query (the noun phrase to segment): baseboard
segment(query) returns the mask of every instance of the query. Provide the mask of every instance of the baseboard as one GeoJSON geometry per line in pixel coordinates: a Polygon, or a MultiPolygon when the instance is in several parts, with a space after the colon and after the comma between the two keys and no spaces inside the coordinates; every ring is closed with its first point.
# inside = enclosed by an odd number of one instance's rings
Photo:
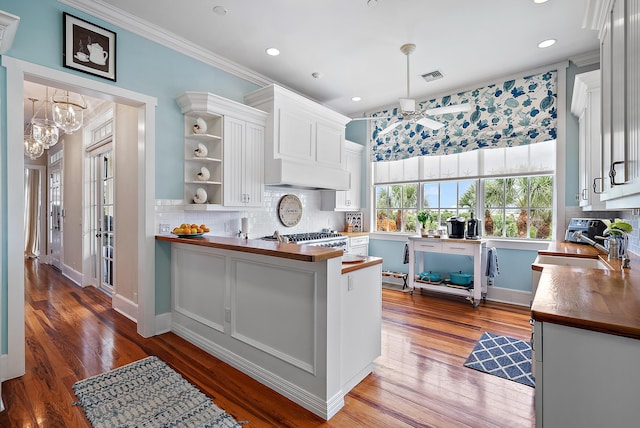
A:
{"type": "Polygon", "coordinates": [[[137,324],[138,312],[138,305],[132,301],[121,296],[122,295],[114,294],[112,296],[112,305],[113,309],[120,313],[131,320],[137,324]]]}
{"type": "Polygon", "coordinates": [[[69,266],[63,264],[62,269],[62,274],[73,282],[78,286],[82,286],[83,277],[82,273],[77,271],[69,266]]]}
{"type": "Polygon", "coordinates": [[[156,315],[155,320],[155,335],[166,333],[171,331],[171,327],[172,317],[171,312],[162,314],[156,315]]]}
{"type": "Polygon", "coordinates": [[[488,287],[487,300],[529,307],[532,300],[532,292],[492,286],[488,287]]]}
{"type": "Polygon", "coordinates": [[[342,389],[327,401],[322,399],[257,365],[203,337],[177,324],[173,324],[171,329],[174,333],[226,363],[246,374],[252,378],[317,415],[327,420],[336,414],[344,405],[344,393],[342,389]]]}

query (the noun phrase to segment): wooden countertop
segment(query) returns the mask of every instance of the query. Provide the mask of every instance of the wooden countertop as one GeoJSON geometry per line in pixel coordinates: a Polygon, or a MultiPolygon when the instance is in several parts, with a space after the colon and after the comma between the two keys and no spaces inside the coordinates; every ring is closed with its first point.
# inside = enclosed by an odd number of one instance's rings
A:
{"type": "Polygon", "coordinates": [[[591,269],[566,266],[544,266],[531,309],[532,316],[535,320],[633,338],[640,339],[640,257],[630,253],[631,269],[622,269],[620,260],[607,261],[607,256],[593,247],[579,244],[559,242],[551,244],[548,250],[539,251],[540,254],[575,257],[599,258],[609,265],[612,269],[591,269]]]}
{"type": "Polygon", "coordinates": [[[156,235],[156,240],[200,246],[224,249],[251,253],[309,262],[316,262],[342,256],[344,251],[319,246],[301,245],[290,243],[279,243],[274,241],[270,241],[257,239],[246,239],[227,237],[208,236],[189,238],[180,238],[175,235],[156,235]]]}
{"type": "Polygon", "coordinates": [[[433,237],[424,237],[417,235],[413,236],[409,236],[408,239],[415,240],[426,240],[442,242],[449,242],[463,244],[474,244],[478,245],[483,243],[483,239],[475,239],[453,238],[443,237],[439,238],[433,237]]]}
{"type": "Polygon", "coordinates": [[[350,232],[340,231],[342,232],[337,232],[340,233],[342,235],[349,237],[355,237],[364,236],[368,236],[369,234],[369,232],[350,232]]]}
{"type": "Polygon", "coordinates": [[[361,262],[353,263],[342,263],[342,274],[355,271],[363,268],[383,263],[383,259],[379,257],[367,256],[365,260],[361,262]]]}

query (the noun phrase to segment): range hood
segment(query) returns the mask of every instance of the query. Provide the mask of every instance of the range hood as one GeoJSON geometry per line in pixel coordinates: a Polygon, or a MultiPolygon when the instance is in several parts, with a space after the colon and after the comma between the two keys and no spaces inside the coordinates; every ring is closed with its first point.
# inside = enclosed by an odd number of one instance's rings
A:
{"type": "Polygon", "coordinates": [[[278,186],[286,186],[309,189],[348,190],[350,186],[350,173],[346,170],[345,149],[345,126],[351,119],[297,94],[276,85],[269,85],[245,96],[245,104],[269,113],[265,134],[264,168],[265,185],[278,186]]]}

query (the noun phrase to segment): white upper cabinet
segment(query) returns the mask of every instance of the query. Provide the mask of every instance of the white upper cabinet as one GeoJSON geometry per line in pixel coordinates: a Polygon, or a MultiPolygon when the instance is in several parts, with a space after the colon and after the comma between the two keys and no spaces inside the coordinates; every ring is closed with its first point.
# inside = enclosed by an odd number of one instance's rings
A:
{"type": "Polygon", "coordinates": [[[602,172],[602,146],[600,121],[601,121],[601,79],[599,69],[590,72],[577,75],[575,79],[571,109],[572,113],[579,119],[579,179],[580,189],[578,197],[580,206],[586,211],[606,209],[606,203],[600,200],[604,178],[602,172]]]}
{"type": "Polygon", "coordinates": [[[600,32],[601,48],[602,92],[602,147],[603,169],[608,176],[601,199],[605,201],[608,209],[640,208],[640,19],[640,1],[613,0],[602,21],[603,25],[600,32]]]}
{"type": "Polygon", "coordinates": [[[344,145],[345,126],[351,119],[310,100],[276,85],[270,85],[245,96],[245,103],[269,113],[265,139],[265,185],[287,185],[300,187],[345,190],[349,189],[349,174],[346,168],[344,145]]]}
{"type": "Polygon", "coordinates": [[[364,146],[350,141],[345,141],[345,148],[346,168],[350,175],[350,186],[349,190],[341,191],[322,191],[321,209],[327,211],[353,211],[361,209],[362,167],[364,146]]]}
{"type": "Polygon", "coordinates": [[[264,189],[264,168],[263,164],[265,129],[267,113],[245,105],[206,92],[187,92],[176,99],[185,117],[185,164],[184,168],[185,198],[185,210],[213,210],[262,206],[264,189]],[[198,196],[205,196],[207,200],[200,200],[198,196]]]}

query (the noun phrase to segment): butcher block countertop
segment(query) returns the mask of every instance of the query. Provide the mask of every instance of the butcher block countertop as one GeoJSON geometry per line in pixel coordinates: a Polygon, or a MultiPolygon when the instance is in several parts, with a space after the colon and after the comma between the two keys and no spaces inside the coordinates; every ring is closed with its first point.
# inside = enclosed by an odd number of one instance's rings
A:
{"type": "Polygon", "coordinates": [[[598,258],[610,267],[610,269],[594,269],[549,265],[544,266],[532,306],[532,316],[535,320],[633,338],[640,339],[640,257],[630,253],[631,268],[622,270],[620,260],[608,261],[607,255],[590,246],[571,243],[559,242],[550,244],[549,249],[540,251],[539,254],[573,257],[598,258]]]}
{"type": "MultiPolygon", "coordinates": [[[[156,240],[163,241],[232,250],[296,260],[307,262],[318,262],[337,257],[341,257],[344,251],[319,246],[301,245],[290,243],[279,243],[272,241],[247,239],[224,237],[208,236],[189,238],[181,238],[174,235],[156,235],[156,240]]],[[[342,263],[342,274],[343,274],[378,264],[382,264],[383,258],[368,256],[362,262],[348,263],[342,263]]]]}
{"type": "Polygon", "coordinates": [[[156,235],[156,240],[164,241],[230,250],[283,258],[308,262],[316,262],[342,256],[343,251],[319,246],[301,245],[290,243],[279,243],[274,241],[270,241],[257,239],[246,239],[229,237],[207,236],[188,238],[181,238],[174,235],[156,235]]]}

